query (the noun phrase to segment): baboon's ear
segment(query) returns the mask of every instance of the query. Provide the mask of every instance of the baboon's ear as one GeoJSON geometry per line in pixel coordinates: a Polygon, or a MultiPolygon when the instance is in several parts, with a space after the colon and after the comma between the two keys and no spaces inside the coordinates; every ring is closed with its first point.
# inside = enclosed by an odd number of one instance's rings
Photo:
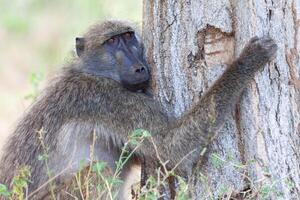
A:
{"type": "Polygon", "coordinates": [[[85,46],[85,39],[81,37],[76,37],[76,52],[79,57],[81,56],[84,50],[85,46]]]}

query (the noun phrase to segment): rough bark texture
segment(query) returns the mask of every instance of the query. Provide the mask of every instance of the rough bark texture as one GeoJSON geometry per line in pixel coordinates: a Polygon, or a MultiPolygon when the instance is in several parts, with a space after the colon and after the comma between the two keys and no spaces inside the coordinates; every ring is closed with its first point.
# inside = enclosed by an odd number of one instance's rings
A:
{"type": "Polygon", "coordinates": [[[227,120],[223,129],[219,132],[219,136],[210,147],[205,166],[197,170],[190,185],[194,186],[193,197],[197,199],[216,198],[225,194],[229,195],[250,189],[255,198],[286,199],[300,199],[300,82],[299,78],[300,62],[300,0],[294,0],[144,0],[144,13],[143,36],[148,50],[147,54],[152,68],[154,93],[171,116],[178,117],[194,103],[199,99],[222,73],[226,67],[240,52],[247,41],[254,36],[270,35],[277,43],[279,47],[277,58],[258,74],[243,94],[231,118],[227,120]]]}

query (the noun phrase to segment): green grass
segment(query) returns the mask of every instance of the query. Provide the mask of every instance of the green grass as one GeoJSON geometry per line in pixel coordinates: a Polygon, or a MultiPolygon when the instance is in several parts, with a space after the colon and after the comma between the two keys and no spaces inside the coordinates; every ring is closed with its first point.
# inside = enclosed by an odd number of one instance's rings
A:
{"type": "MultiPolygon", "coordinates": [[[[123,182],[120,177],[121,172],[126,164],[142,144],[145,139],[153,141],[150,133],[146,130],[138,129],[130,135],[121,152],[120,158],[116,163],[116,170],[107,174],[107,163],[98,160],[94,160],[94,147],[96,139],[96,133],[94,133],[93,141],[91,145],[90,153],[90,162],[88,166],[80,165],[80,168],[74,176],[74,181],[63,191],[71,197],[85,200],[92,199],[98,199],[102,197],[106,199],[113,200],[117,198],[118,193],[118,189],[123,182]]],[[[250,186],[242,191],[237,191],[229,185],[220,185],[217,191],[212,191],[212,187],[210,178],[199,172],[198,181],[203,188],[202,199],[218,199],[241,198],[247,200],[263,200],[272,197],[284,197],[284,193],[277,188],[277,184],[283,181],[290,189],[295,186],[287,179],[281,180],[277,180],[267,174],[262,178],[255,180],[250,179],[247,175],[247,171],[248,165],[256,163],[255,161],[245,164],[237,163],[229,156],[223,156],[212,153],[209,159],[215,169],[222,170],[232,166],[234,171],[245,176],[245,180],[250,186]]],[[[161,192],[163,188],[169,188],[169,177],[172,176],[176,178],[178,187],[176,189],[176,200],[186,200],[190,199],[191,187],[190,183],[185,181],[185,179],[176,175],[174,169],[170,170],[166,170],[166,162],[162,161],[159,156],[159,152],[156,152],[162,168],[157,169],[155,174],[147,179],[144,187],[140,188],[139,184],[133,186],[134,193],[138,196],[140,200],[155,200],[161,197],[165,194],[161,192]]],[[[25,166],[19,170],[12,182],[12,188],[10,191],[8,187],[0,183],[0,196],[12,200],[16,199],[23,200],[27,199],[31,194],[26,194],[26,189],[30,180],[30,166],[25,166]]],[[[53,181],[57,176],[50,171],[47,163],[49,158],[47,149],[47,144],[44,143],[43,136],[43,130],[40,130],[38,136],[44,151],[36,158],[41,162],[45,162],[47,174],[44,175],[49,179],[45,185],[49,185],[51,198],[55,200],[59,191],[53,181]]],[[[157,151],[155,144],[153,143],[154,147],[157,151]]]]}

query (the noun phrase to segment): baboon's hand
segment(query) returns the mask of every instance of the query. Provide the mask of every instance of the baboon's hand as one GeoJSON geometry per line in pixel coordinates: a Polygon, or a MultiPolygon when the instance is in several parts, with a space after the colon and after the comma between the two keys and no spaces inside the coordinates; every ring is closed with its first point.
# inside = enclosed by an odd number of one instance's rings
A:
{"type": "Polygon", "coordinates": [[[241,55],[240,56],[239,61],[248,67],[253,67],[254,69],[258,69],[265,65],[265,64],[273,59],[276,55],[277,49],[277,45],[273,39],[272,40],[269,36],[265,36],[263,37],[253,37],[245,47],[241,55]]]}

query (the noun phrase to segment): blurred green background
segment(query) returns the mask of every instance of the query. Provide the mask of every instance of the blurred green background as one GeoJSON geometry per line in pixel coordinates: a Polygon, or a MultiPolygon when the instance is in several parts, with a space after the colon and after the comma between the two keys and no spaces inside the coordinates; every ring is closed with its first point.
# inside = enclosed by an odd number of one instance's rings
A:
{"type": "Polygon", "coordinates": [[[0,146],[2,146],[5,137],[12,132],[17,120],[28,106],[33,100],[36,94],[46,81],[50,77],[71,58],[74,53],[74,45],[75,37],[81,35],[86,30],[88,26],[101,19],[110,18],[116,18],[130,20],[135,22],[140,25],[142,21],[142,0],[0,0],[0,102],[0,146]]]}

